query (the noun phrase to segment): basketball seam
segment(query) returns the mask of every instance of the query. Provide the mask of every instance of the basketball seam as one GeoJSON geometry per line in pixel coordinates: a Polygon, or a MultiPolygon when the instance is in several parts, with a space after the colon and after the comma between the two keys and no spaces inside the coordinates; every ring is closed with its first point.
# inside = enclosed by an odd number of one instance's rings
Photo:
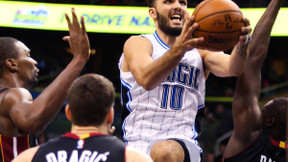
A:
{"type": "Polygon", "coordinates": [[[218,13],[232,12],[236,12],[241,14],[242,16],[242,13],[238,11],[231,10],[228,10],[224,11],[218,12],[205,16],[207,17],[204,17],[194,22],[199,22],[213,15],[220,14],[218,13]]]}
{"type": "Polygon", "coordinates": [[[196,17],[196,16],[202,7],[206,4],[212,1],[213,0],[210,0],[208,1],[201,6],[195,14],[195,19],[196,17]]]}
{"type": "Polygon", "coordinates": [[[219,34],[232,33],[233,33],[241,31],[241,28],[240,30],[236,30],[227,32],[228,31],[222,32],[214,32],[210,31],[200,30],[197,29],[196,31],[207,33],[219,34]]]}

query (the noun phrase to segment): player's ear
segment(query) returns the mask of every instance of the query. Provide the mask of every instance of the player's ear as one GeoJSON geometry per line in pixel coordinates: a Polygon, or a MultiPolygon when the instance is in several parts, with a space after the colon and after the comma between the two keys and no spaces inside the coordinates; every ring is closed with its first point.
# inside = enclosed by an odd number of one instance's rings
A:
{"type": "Polygon", "coordinates": [[[275,125],[275,117],[272,117],[267,120],[265,122],[266,127],[270,128],[273,127],[274,123],[275,125]]]}
{"type": "Polygon", "coordinates": [[[65,108],[65,114],[68,120],[72,122],[71,110],[70,109],[69,104],[67,104],[65,108]]]}
{"type": "Polygon", "coordinates": [[[17,60],[10,58],[5,60],[5,64],[10,71],[12,72],[16,72],[17,70],[17,60]]]}
{"type": "Polygon", "coordinates": [[[108,124],[112,124],[114,119],[114,109],[115,108],[111,107],[107,115],[107,122],[108,124]]]}
{"type": "Polygon", "coordinates": [[[158,19],[157,18],[157,14],[155,8],[149,8],[148,12],[149,10],[149,16],[154,20],[158,19]]]}

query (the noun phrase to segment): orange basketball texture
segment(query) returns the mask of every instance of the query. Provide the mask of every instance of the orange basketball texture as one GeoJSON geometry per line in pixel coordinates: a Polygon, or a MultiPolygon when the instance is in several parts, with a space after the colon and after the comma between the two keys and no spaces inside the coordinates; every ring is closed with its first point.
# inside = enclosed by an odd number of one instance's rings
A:
{"type": "Polygon", "coordinates": [[[195,30],[193,34],[194,37],[204,37],[205,39],[206,45],[214,50],[219,51],[226,51],[234,47],[237,42],[238,42],[240,33],[241,33],[241,28],[245,25],[242,19],[243,16],[241,11],[237,4],[230,0],[205,0],[198,5],[197,5],[192,15],[195,15],[195,20],[199,25],[198,29],[195,30]]]}

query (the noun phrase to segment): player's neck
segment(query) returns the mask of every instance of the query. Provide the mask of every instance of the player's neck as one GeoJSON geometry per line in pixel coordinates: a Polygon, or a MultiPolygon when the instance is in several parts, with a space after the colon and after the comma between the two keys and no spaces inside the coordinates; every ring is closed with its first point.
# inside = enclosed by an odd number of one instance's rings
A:
{"type": "Polygon", "coordinates": [[[2,75],[1,79],[0,80],[0,87],[1,89],[6,88],[24,88],[28,90],[33,86],[31,85],[30,85],[26,82],[20,79],[18,75],[19,74],[14,73],[12,74],[2,75]]]}
{"type": "Polygon", "coordinates": [[[172,47],[173,46],[175,42],[177,37],[165,34],[162,30],[158,29],[157,30],[157,34],[159,37],[164,43],[170,47],[172,47]]]}
{"type": "Polygon", "coordinates": [[[20,84],[19,84],[17,79],[11,75],[3,75],[0,79],[0,87],[1,89],[6,88],[10,88],[21,87],[20,84]]]}
{"type": "Polygon", "coordinates": [[[82,126],[72,125],[71,132],[72,133],[78,136],[84,135],[85,134],[94,133],[98,133],[107,134],[106,131],[107,133],[107,129],[105,132],[104,128],[100,127],[92,126],[82,126]]]}

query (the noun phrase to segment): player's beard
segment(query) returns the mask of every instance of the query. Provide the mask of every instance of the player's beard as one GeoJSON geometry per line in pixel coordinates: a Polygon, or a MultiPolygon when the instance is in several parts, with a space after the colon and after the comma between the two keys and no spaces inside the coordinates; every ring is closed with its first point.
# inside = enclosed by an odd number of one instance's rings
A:
{"type": "Polygon", "coordinates": [[[176,28],[170,27],[168,23],[170,21],[163,15],[162,15],[156,10],[157,15],[157,19],[159,27],[165,34],[172,36],[179,36],[181,34],[182,30],[182,28],[176,28]]]}

